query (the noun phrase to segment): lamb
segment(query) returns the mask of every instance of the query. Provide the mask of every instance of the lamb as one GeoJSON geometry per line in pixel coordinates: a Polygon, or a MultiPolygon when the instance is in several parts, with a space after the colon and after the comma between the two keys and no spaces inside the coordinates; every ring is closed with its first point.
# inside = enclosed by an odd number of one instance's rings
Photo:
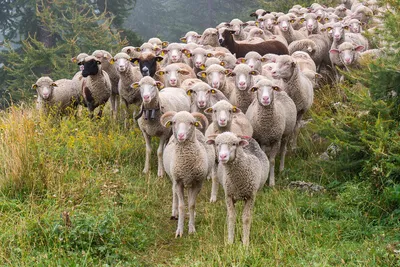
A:
{"type": "Polygon", "coordinates": [[[160,118],[163,113],[170,111],[189,111],[190,107],[189,99],[186,95],[184,90],[179,88],[165,88],[159,92],[159,88],[163,86],[161,82],[155,80],[151,77],[145,76],[138,82],[131,84],[132,88],[136,89],[140,88],[141,96],[143,100],[138,120],[138,124],[144,137],[146,144],[146,152],[145,165],[143,171],[146,175],[149,172],[151,151],[151,137],[156,136],[160,138],[159,146],[157,150],[158,162],[158,176],[161,177],[164,175],[163,159],[164,144],[171,135],[171,130],[163,127],[160,122],[160,118]]]}
{"type": "Polygon", "coordinates": [[[186,44],[193,43],[197,44],[201,36],[196,32],[194,31],[190,31],[186,33],[184,37],[180,38],[180,40],[184,43],[188,43],[186,44]]]}
{"type": "Polygon", "coordinates": [[[125,104],[125,127],[126,125],[127,121],[128,106],[131,104],[138,106],[142,100],[140,94],[140,90],[131,89],[130,85],[135,82],[139,82],[143,76],[142,75],[138,67],[134,67],[130,62],[131,58],[128,54],[121,52],[110,59],[110,63],[115,65],[116,69],[119,73],[119,77],[120,77],[118,85],[118,90],[120,97],[121,101],[125,104]]]}
{"type": "Polygon", "coordinates": [[[269,53],[273,53],[279,55],[288,54],[288,49],[284,44],[279,41],[275,40],[269,40],[257,43],[236,42],[232,36],[232,31],[226,29],[222,34],[222,38],[219,40],[222,47],[227,47],[232,54],[236,54],[236,57],[244,57],[248,52],[253,51],[257,52],[262,55],[269,53]]]}
{"type": "Polygon", "coordinates": [[[261,74],[258,71],[254,70],[245,64],[238,64],[234,69],[229,75],[235,77],[235,88],[231,94],[229,98],[230,102],[238,107],[245,113],[247,109],[252,102],[254,98],[254,94],[252,94],[249,90],[253,84],[253,76],[261,74]]]}
{"type": "Polygon", "coordinates": [[[84,100],[92,117],[93,117],[93,113],[96,107],[100,107],[98,117],[101,117],[103,109],[105,104],[111,96],[112,92],[112,87],[110,79],[108,74],[102,68],[101,61],[97,57],[89,56],[84,59],[84,68],[82,71],[82,76],[85,77],[82,84],[82,92],[84,100]]]}
{"type": "Polygon", "coordinates": [[[280,152],[281,158],[279,171],[284,170],[284,164],[287,147],[288,142],[293,135],[294,130],[296,123],[296,119],[297,113],[295,104],[288,94],[278,87],[276,82],[268,79],[261,79],[255,86],[251,88],[251,92],[256,92],[256,97],[246,113],[246,116],[249,120],[253,128],[253,137],[260,145],[263,150],[267,155],[270,163],[269,186],[273,187],[275,184],[275,176],[274,172],[275,168],[275,158],[279,151],[280,152]]]}
{"type": "Polygon", "coordinates": [[[294,41],[307,38],[306,37],[305,34],[304,34],[301,32],[293,29],[290,23],[290,17],[286,15],[279,17],[277,20],[281,34],[287,41],[288,44],[292,43],[294,41]]]}
{"type": "Polygon", "coordinates": [[[50,111],[56,111],[62,114],[67,112],[69,108],[75,107],[80,103],[81,95],[79,88],[77,85],[78,81],[65,79],[58,80],[54,82],[51,78],[46,76],[38,79],[35,84],[32,85],[32,88],[37,90],[37,95],[36,108],[43,114],[49,114],[50,111]]]}
{"type": "Polygon", "coordinates": [[[191,78],[196,78],[196,75],[191,67],[184,63],[172,63],[163,68],[156,72],[156,75],[163,78],[163,84],[167,87],[180,87],[181,83],[185,80],[191,78]]]}
{"type": "Polygon", "coordinates": [[[211,88],[207,83],[203,82],[197,82],[189,89],[185,92],[191,97],[191,106],[190,108],[191,112],[197,112],[205,114],[208,120],[211,121],[211,116],[205,113],[205,109],[213,105],[219,101],[224,100],[229,101],[225,96],[220,90],[211,88]]]}
{"type": "MultiPolygon", "coordinates": [[[[252,126],[249,121],[240,109],[234,106],[226,100],[220,100],[211,107],[207,108],[204,112],[208,115],[212,115],[212,122],[205,132],[206,137],[224,132],[232,132],[238,135],[249,136],[250,138],[253,134],[253,130],[252,126]]],[[[213,175],[212,184],[212,189],[211,193],[210,202],[216,202],[217,198],[218,188],[218,182],[213,175]]]]}
{"type": "Polygon", "coordinates": [[[238,200],[245,200],[242,218],[243,224],[243,234],[242,241],[245,246],[249,246],[249,239],[252,216],[252,211],[254,204],[257,191],[261,189],[268,177],[269,167],[269,163],[268,159],[257,143],[252,139],[248,140],[238,136],[230,132],[226,132],[214,137],[209,137],[206,143],[215,145],[217,150],[217,157],[219,161],[218,168],[218,178],[223,186],[225,193],[225,198],[227,207],[228,223],[228,243],[232,244],[234,240],[235,223],[236,219],[235,204],[238,200]]]}
{"type": "Polygon", "coordinates": [[[204,71],[198,72],[198,76],[202,78],[206,78],[208,83],[208,84],[213,87],[211,88],[218,89],[228,98],[229,98],[235,87],[234,83],[229,79],[225,78],[227,73],[231,72],[220,65],[214,64],[210,66],[204,71]]]}
{"type": "Polygon", "coordinates": [[[174,219],[178,216],[178,224],[175,237],[182,237],[183,233],[185,212],[184,193],[184,188],[188,188],[189,222],[189,234],[196,232],[195,227],[195,206],[197,196],[201,189],[204,180],[211,174],[215,159],[215,153],[213,148],[206,144],[206,140],[202,133],[195,128],[201,128],[204,126],[196,119],[201,119],[207,125],[207,119],[201,113],[190,113],[186,111],[179,112],[168,112],[163,115],[160,120],[165,127],[172,128],[173,135],[164,150],[163,159],[164,168],[173,183],[172,193],[173,192],[172,218],[174,219]],[[179,208],[179,216],[178,213],[178,206],[179,208]]]}
{"type": "Polygon", "coordinates": [[[206,46],[207,45],[214,47],[218,47],[220,46],[218,38],[218,30],[215,28],[208,28],[204,30],[199,41],[199,44],[206,46]]]}
{"type": "Polygon", "coordinates": [[[159,64],[163,59],[163,57],[159,56],[157,56],[153,53],[143,53],[137,58],[132,58],[131,61],[133,63],[139,65],[139,68],[142,74],[142,76],[147,76],[154,77],[156,73],[160,68],[160,64],[159,64]]]}
{"type": "Polygon", "coordinates": [[[296,147],[297,139],[298,134],[300,130],[300,123],[303,116],[310,108],[313,102],[314,93],[313,90],[313,86],[311,82],[305,75],[301,73],[299,66],[291,56],[283,55],[277,59],[275,68],[273,70],[272,74],[275,78],[282,79],[284,85],[284,90],[292,99],[296,105],[297,115],[295,130],[292,146],[294,148],[296,147]]]}
{"type": "Polygon", "coordinates": [[[108,75],[111,83],[111,94],[110,98],[111,110],[111,115],[115,118],[117,114],[117,112],[119,105],[118,89],[119,75],[115,68],[111,65],[109,61],[112,56],[110,53],[104,50],[97,50],[92,53],[92,56],[96,57],[100,62],[101,62],[103,71],[107,72],[108,75]]]}

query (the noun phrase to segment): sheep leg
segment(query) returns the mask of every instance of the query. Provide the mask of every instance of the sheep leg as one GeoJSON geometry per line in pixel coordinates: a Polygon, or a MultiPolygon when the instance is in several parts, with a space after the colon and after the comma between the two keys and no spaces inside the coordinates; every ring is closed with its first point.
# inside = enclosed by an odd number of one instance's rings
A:
{"type": "Polygon", "coordinates": [[[163,177],[164,175],[163,158],[163,153],[166,141],[166,137],[161,137],[160,140],[159,145],[157,150],[158,162],[158,177],[163,177]]]}
{"type": "Polygon", "coordinates": [[[185,214],[184,213],[185,209],[184,196],[184,187],[182,183],[183,182],[179,183],[175,182],[175,191],[177,195],[178,199],[178,207],[179,211],[178,224],[176,232],[175,238],[180,237],[182,237],[183,233],[184,222],[184,218],[185,214]]]}
{"type": "Polygon", "coordinates": [[[280,141],[274,143],[269,152],[269,156],[268,156],[270,163],[270,171],[269,182],[269,186],[271,187],[275,186],[275,178],[274,174],[275,166],[275,161],[276,155],[280,146],[280,141]]]}
{"type": "Polygon", "coordinates": [[[234,203],[232,198],[228,196],[226,196],[226,200],[228,220],[228,244],[233,244],[234,240],[235,225],[236,217],[236,212],[234,203]]]}
{"type": "Polygon", "coordinates": [[[150,164],[151,150],[152,152],[151,145],[151,138],[148,134],[143,131],[142,131],[144,139],[145,139],[146,144],[146,148],[145,165],[143,171],[143,173],[147,174],[149,171],[150,164]]]}
{"type": "Polygon", "coordinates": [[[117,99],[117,95],[113,93],[111,93],[110,99],[110,103],[111,115],[114,120],[116,119],[117,111],[116,109],[117,105],[116,106],[117,99]]]}
{"type": "Polygon", "coordinates": [[[194,184],[188,189],[188,195],[189,215],[189,234],[194,233],[196,232],[195,227],[195,208],[196,200],[197,196],[200,191],[202,184],[202,182],[198,182],[200,183],[194,184]]]}
{"type": "Polygon", "coordinates": [[[101,118],[102,116],[103,111],[104,107],[104,104],[99,106],[99,110],[97,116],[97,118],[101,118]]]}
{"type": "Polygon", "coordinates": [[[210,202],[212,203],[217,201],[218,189],[219,185],[218,185],[217,168],[218,165],[215,162],[211,172],[212,180],[212,186],[210,202]]]}
{"type": "Polygon", "coordinates": [[[124,104],[124,125],[125,129],[127,128],[128,112],[128,102],[124,99],[121,96],[121,100],[124,104]]]}
{"type": "Polygon", "coordinates": [[[281,142],[280,151],[281,156],[280,161],[279,173],[280,172],[282,172],[284,170],[285,158],[287,151],[287,144],[289,140],[289,137],[284,137],[281,142]]]}
{"type": "Polygon", "coordinates": [[[246,200],[244,205],[242,218],[243,228],[243,245],[247,246],[249,245],[249,241],[250,231],[252,219],[252,212],[254,204],[254,197],[246,200]]]}
{"type": "Polygon", "coordinates": [[[178,218],[178,205],[176,189],[176,184],[175,179],[173,179],[172,190],[173,197],[172,210],[171,220],[177,220],[178,218]]]}
{"type": "Polygon", "coordinates": [[[300,125],[302,118],[305,112],[301,111],[297,113],[297,118],[295,126],[294,133],[292,141],[292,150],[296,149],[297,147],[297,140],[300,130],[300,125]]]}

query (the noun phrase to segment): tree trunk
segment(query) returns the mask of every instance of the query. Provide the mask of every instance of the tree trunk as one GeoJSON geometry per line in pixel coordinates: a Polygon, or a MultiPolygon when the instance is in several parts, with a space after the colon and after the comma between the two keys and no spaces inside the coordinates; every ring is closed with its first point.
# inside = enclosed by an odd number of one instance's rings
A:
{"type": "MultiPolygon", "coordinates": [[[[39,23],[37,31],[37,40],[43,43],[45,47],[49,47],[47,48],[54,47],[56,44],[56,39],[54,35],[49,31],[47,27],[40,22],[39,23]]],[[[39,2],[37,5],[37,8],[39,13],[43,12],[43,11],[45,7],[51,5],[47,2],[49,1],[44,0],[43,2],[39,2]]]]}

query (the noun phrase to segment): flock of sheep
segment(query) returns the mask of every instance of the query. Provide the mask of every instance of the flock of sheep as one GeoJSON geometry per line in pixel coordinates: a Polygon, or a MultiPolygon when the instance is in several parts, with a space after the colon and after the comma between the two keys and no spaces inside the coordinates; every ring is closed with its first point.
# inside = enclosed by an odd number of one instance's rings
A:
{"type": "Polygon", "coordinates": [[[378,56],[382,53],[380,48],[371,49],[374,42],[382,46],[388,44],[366,38],[364,32],[373,32],[382,27],[380,16],[385,10],[374,0],[363,2],[356,0],[342,0],[342,4],[336,7],[328,7],[314,3],[308,9],[295,4],[287,14],[267,11],[260,9],[251,14],[256,19],[245,23],[237,19],[222,23],[215,28],[208,28],[201,34],[191,31],[181,38],[182,43],[168,43],[154,37],[140,47],[127,46],[114,56],[103,50],[94,51],[91,55],[83,53],[71,60],[81,67],[73,78],[54,81],[48,77],[40,77],[33,86],[38,92],[37,107],[44,113],[55,107],[61,111],[79,104],[85,105],[93,117],[94,109],[99,108],[99,117],[105,103],[110,100],[111,114],[115,119],[122,101],[125,121],[132,115],[128,112],[130,104],[138,107],[133,115],[136,120],[146,142],[145,173],[150,171],[151,138],[156,136],[160,139],[157,151],[158,163],[158,176],[168,175],[172,182],[173,201],[171,218],[179,220],[175,236],[183,236],[185,211],[184,188],[188,189],[189,223],[189,233],[195,232],[195,201],[204,181],[211,177],[212,183],[210,202],[216,202],[219,183],[224,188],[228,217],[228,243],[233,243],[236,217],[235,202],[244,199],[242,243],[248,246],[252,213],[256,195],[268,179],[270,187],[275,185],[275,157],[280,154],[280,172],[283,168],[288,144],[295,147],[303,115],[312,107],[315,87],[330,75],[336,83],[342,79],[338,70],[358,66],[361,58],[378,56]]]}

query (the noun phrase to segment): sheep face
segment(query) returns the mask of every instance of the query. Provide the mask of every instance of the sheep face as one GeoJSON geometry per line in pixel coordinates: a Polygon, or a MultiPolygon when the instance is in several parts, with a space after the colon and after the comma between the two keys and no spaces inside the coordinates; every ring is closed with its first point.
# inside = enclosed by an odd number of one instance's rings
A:
{"type": "Polygon", "coordinates": [[[158,90],[164,86],[161,82],[152,80],[152,81],[147,82],[143,82],[143,77],[141,81],[142,82],[137,82],[133,84],[130,86],[134,89],[138,89],[136,88],[140,87],[140,93],[144,103],[146,104],[150,103],[153,99],[157,97],[158,93],[158,90]]]}
{"type": "Polygon", "coordinates": [[[309,33],[313,32],[318,26],[318,24],[317,17],[313,14],[308,15],[310,16],[306,16],[306,27],[309,33]]]}
{"type": "Polygon", "coordinates": [[[214,144],[216,147],[216,149],[218,157],[218,161],[223,164],[226,164],[235,160],[238,148],[239,149],[244,149],[241,147],[247,146],[249,142],[245,139],[238,137],[234,134],[230,132],[224,132],[216,137],[214,140],[209,137],[211,139],[207,140],[208,145],[209,144],[214,144]]]}
{"type": "Polygon", "coordinates": [[[283,55],[284,56],[280,56],[277,60],[276,65],[273,66],[271,73],[273,78],[276,79],[288,79],[293,75],[294,71],[294,70],[297,66],[294,60],[291,56],[283,55]]]}
{"type": "Polygon", "coordinates": [[[278,21],[279,22],[279,26],[280,30],[284,32],[288,32],[291,26],[290,24],[289,17],[285,18],[284,17],[280,17],[278,21]]]}
{"type": "Polygon", "coordinates": [[[252,81],[251,80],[251,75],[256,75],[260,74],[257,71],[253,70],[248,66],[245,64],[240,64],[235,67],[235,69],[228,75],[230,76],[234,76],[235,78],[235,84],[238,89],[243,91],[247,89],[250,85],[252,81]]]}
{"type": "Polygon", "coordinates": [[[168,59],[170,63],[177,63],[182,61],[182,50],[183,50],[181,46],[176,44],[170,44],[167,49],[165,49],[161,50],[161,56],[167,55],[168,59]]]}
{"type": "Polygon", "coordinates": [[[214,46],[217,44],[218,44],[218,33],[217,29],[211,28],[209,28],[205,30],[201,36],[201,38],[199,42],[199,44],[205,45],[209,45],[214,46]]]}
{"type": "Polygon", "coordinates": [[[96,75],[100,70],[99,65],[102,63],[99,61],[94,59],[90,59],[92,60],[86,61],[84,63],[84,67],[82,71],[82,75],[83,77],[87,77],[90,75],[96,75]]]}
{"type": "Polygon", "coordinates": [[[151,53],[143,53],[140,58],[135,58],[130,61],[136,64],[137,62],[138,64],[141,72],[143,76],[149,76],[153,77],[155,75],[157,68],[157,62],[163,61],[163,57],[155,56],[151,53]]]}
{"type": "Polygon", "coordinates": [[[130,63],[131,62],[127,59],[123,58],[118,58],[116,62],[115,61],[116,68],[118,72],[126,72],[129,67],[130,63]]]}
{"type": "Polygon", "coordinates": [[[196,104],[199,109],[203,109],[207,107],[210,103],[210,99],[211,95],[216,94],[215,90],[209,87],[209,85],[206,85],[202,86],[200,85],[195,87],[195,89],[189,89],[187,92],[188,95],[192,97],[192,101],[196,104]]]}
{"type": "Polygon", "coordinates": [[[227,101],[226,100],[222,100],[213,105],[213,107],[207,108],[204,112],[207,114],[212,114],[212,121],[217,123],[219,127],[225,127],[231,123],[233,119],[233,116],[241,111],[240,109],[234,106],[227,101]]]}
{"type": "Polygon", "coordinates": [[[53,82],[50,78],[46,77],[42,77],[44,78],[40,78],[36,83],[32,85],[32,88],[36,90],[38,94],[42,99],[46,100],[50,98],[51,98],[54,88],[55,87],[57,87],[57,84],[53,82]]]}
{"type": "Polygon", "coordinates": [[[200,122],[195,120],[197,119],[193,116],[193,115],[186,111],[182,111],[177,113],[171,118],[170,118],[169,114],[165,114],[166,116],[165,118],[163,115],[162,121],[164,121],[164,126],[167,127],[172,127],[173,135],[175,139],[176,140],[180,143],[182,143],[189,139],[193,136],[196,127],[197,128],[201,128],[202,126],[200,122]]]}
{"type": "Polygon", "coordinates": [[[213,88],[218,89],[219,89],[225,85],[226,80],[226,76],[225,72],[221,70],[216,70],[218,71],[203,72],[199,72],[198,74],[199,76],[205,78],[206,76],[208,84],[213,88]]]}
{"type": "Polygon", "coordinates": [[[165,76],[164,79],[164,80],[167,84],[167,86],[175,87],[179,86],[182,74],[183,75],[188,75],[189,73],[189,71],[188,71],[172,65],[168,65],[164,70],[161,70],[155,73],[159,75],[160,76],[165,76]]]}
{"type": "Polygon", "coordinates": [[[257,92],[257,98],[260,105],[264,106],[268,106],[272,104],[274,100],[274,90],[277,91],[281,90],[278,87],[268,83],[260,83],[262,84],[257,84],[257,85],[251,88],[251,92],[257,92]]]}
{"type": "Polygon", "coordinates": [[[361,31],[361,22],[358,20],[352,20],[349,25],[350,32],[355,33],[360,33],[361,31]]]}
{"type": "Polygon", "coordinates": [[[332,37],[335,41],[339,41],[344,38],[344,34],[345,34],[344,30],[349,28],[347,26],[337,25],[332,28],[332,34],[331,32],[332,37]]]}
{"type": "Polygon", "coordinates": [[[212,57],[212,53],[205,51],[207,50],[201,49],[195,49],[193,52],[193,59],[194,65],[196,68],[200,68],[202,64],[204,64],[207,58],[208,58],[212,57]]]}
{"type": "MultiPolygon", "coordinates": [[[[339,54],[339,57],[342,63],[347,66],[351,65],[355,62],[356,58],[356,56],[359,52],[363,51],[364,47],[365,46],[356,46],[352,45],[348,47],[347,47],[344,49],[331,49],[330,52],[332,54],[339,54]]],[[[341,48],[340,45],[339,48],[341,48]]]]}

